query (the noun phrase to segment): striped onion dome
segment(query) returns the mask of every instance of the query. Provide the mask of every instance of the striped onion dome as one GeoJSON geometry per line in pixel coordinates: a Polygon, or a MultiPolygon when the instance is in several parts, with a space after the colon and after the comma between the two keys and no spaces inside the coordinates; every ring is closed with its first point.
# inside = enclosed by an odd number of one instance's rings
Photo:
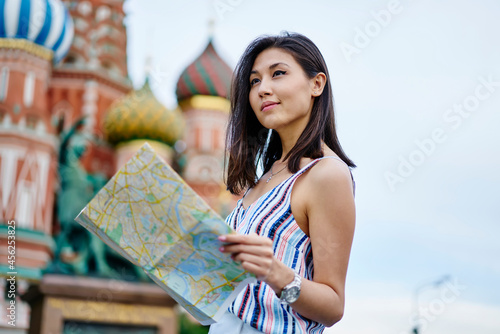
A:
{"type": "Polygon", "coordinates": [[[104,119],[104,131],[107,141],[114,145],[136,139],[147,139],[160,141],[172,146],[182,135],[184,127],[184,121],[180,110],[169,110],[158,101],[151,90],[148,78],[141,89],[131,92],[111,105],[104,119]]]}
{"type": "Polygon", "coordinates": [[[177,83],[176,92],[178,101],[186,99],[195,95],[205,95],[218,96],[227,98],[229,94],[232,75],[232,70],[222,59],[216,52],[210,39],[207,46],[200,56],[183,71],[177,83]]]}
{"type": "Polygon", "coordinates": [[[26,39],[51,50],[54,52],[54,62],[57,63],[66,55],[70,48],[74,34],[74,28],[72,19],[65,5],[59,0],[0,0],[0,38],[9,38],[26,39]]]}

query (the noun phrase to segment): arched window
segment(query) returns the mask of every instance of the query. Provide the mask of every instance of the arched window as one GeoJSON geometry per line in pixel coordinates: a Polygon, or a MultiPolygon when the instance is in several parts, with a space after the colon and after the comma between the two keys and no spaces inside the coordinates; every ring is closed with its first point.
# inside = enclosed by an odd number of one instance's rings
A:
{"type": "Polygon", "coordinates": [[[39,119],[39,117],[35,115],[27,115],[26,120],[26,128],[33,130],[35,130],[37,126],[39,119]]]}
{"type": "Polygon", "coordinates": [[[5,67],[2,67],[0,77],[0,101],[4,101],[6,99],[8,90],[9,76],[9,69],[7,66],[3,66],[5,67]]]}
{"type": "Polygon", "coordinates": [[[68,130],[71,126],[73,121],[73,108],[69,102],[65,100],[59,102],[53,107],[52,112],[52,125],[60,131],[64,131],[68,130]]]}
{"type": "Polygon", "coordinates": [[[76,57],[74,55],[70,54],[64,59],[64,63],[67,64],[72,64],[76,63],[76,57]]]}
{"type": "Polygon", "coordinates": [[[33,102],[35,83],[35,75],[33,71],[29,71],[26,76],[25,80],[23,101],[25,106],[30,108],[33,102]]]}

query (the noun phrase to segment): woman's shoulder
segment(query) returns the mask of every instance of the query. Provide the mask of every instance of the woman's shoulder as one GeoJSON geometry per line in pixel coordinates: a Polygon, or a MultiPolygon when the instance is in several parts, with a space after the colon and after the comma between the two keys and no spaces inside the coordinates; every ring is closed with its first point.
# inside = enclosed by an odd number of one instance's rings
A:
{"type": "Polygon", "coordinates": [[[341,159],[337,155],[334,154],[330,155],[326,155],[322,158],[320,158],[308,172],[305,177],[308,185],[316,189],[328,192],[338,190],[344,188],[352,188],[352,175],[349,166],[341,159]]]}
{"type": "Polygon", "coordinates": [[[310,165],[307,171],[300,177],[292,198],[292,210],[296,219],[297,223],[307,235],[310,235],[310,226],[312,217],[320,215],[330,215],[332,211],[336,212],[339,211],[338,205],[341,205],[345,209],[349,208],[350,203],[354,202],[354,186],[348,165],[335,155],[326,155],[322,158],[316,159],[315,163],[310,165]]]}

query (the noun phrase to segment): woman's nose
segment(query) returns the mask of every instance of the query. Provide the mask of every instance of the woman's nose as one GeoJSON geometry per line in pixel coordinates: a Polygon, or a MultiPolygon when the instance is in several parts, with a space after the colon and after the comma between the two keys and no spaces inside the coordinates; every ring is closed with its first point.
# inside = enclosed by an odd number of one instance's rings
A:
{"type": "Polygon", "coordinates": [[[269,80],[262,78],[260,83],[259,86],[259,94],[260,96],[271,95],[272,93],[271,85],[269,80]]]}

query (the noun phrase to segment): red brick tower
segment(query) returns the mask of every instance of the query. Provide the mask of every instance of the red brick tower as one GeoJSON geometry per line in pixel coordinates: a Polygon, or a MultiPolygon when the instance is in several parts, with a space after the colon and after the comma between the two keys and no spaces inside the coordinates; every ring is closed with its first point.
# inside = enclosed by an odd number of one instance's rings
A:
{"type": "Polygon", "coordinates": [[[124,24],[123,0],[66,1],[63,2],[68,6],[70,13],[74,20],[75,36],[67,56],[61,64],[55,67],[53,71],[48,104],[55,122],[63,121],[65,131],[77,120],[85,116],[85,132],[95,137],[96,141],[91,144],[83,159],[83,163],[88,172],[102,172],[110,177],[114,172],[114,155],[113,150],[103,139],[103,125],[105,112],[114,101],[129,92],[133,88],[128,77],[126,59],[126,32],[124,24]]]}

